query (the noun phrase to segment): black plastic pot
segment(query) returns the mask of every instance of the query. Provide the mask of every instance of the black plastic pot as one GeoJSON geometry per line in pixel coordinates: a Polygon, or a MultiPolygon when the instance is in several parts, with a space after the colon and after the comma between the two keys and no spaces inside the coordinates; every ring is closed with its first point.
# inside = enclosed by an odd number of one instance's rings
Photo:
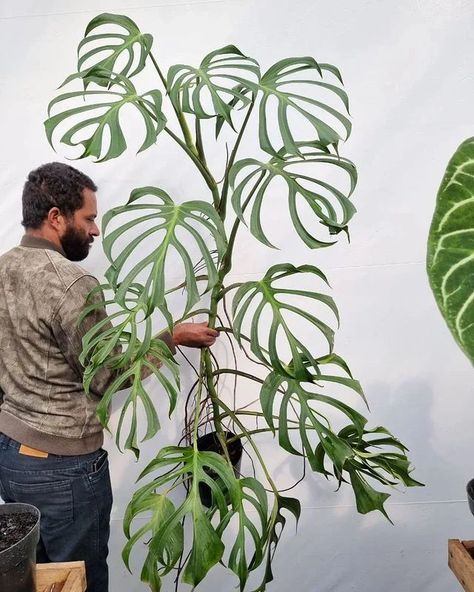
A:
{"type": "Polygon", "coordinates": [[[467,489],[467,495],[469,507],[472,514],[474,515],[474,479],[473,479],[468,482],[466,489],[467,489]]]}
{"type": "Polygon", "coordinates": [[[8,503],[0,505],[0,515],[13,514],[32,514],[36,519],[35,523],[31,530],[21,539],[10,547],[0,552],[0,592],[35,592],[36,548],[39,538],[40,513],[38,509],[32,505],[20,503],[8,503]]]}
{"type": "MultiPolygon", "coordinates": [[[[212,432],[199,437],[197,441],[198,450],[203,451],[211,451],[223,455],[224,453],[216,432],[212,432]]],[[[230,459],[232,463],[236,477],[240,476],[240,469],[243,447],[241,440],[237,439],[230,443],[227,447],[230,459]]],[[[209,486],[202,482],[198,484],[201,501],[205,507],[211,507],[213,503],[213,497],[212,492],[209,486]]],[[[231,432],[226,432],[225,435],[227,440],[236,436],[231,432]]],[[[217,477],[213,471],[206,471],[212,478],[217,477]]]]}

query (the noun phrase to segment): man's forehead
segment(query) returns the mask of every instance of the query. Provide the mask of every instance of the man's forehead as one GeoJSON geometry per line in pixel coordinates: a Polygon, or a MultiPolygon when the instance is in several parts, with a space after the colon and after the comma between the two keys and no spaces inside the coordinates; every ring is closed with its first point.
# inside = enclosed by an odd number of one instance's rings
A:
{"type": "Polygon", "coordinates": [[[95,192],[87,188],[86,187],[83,191],[83,198],[84,196],[83,206],[81,209],[93,210],[96,211],[97,209],[97,200],[95,192]]]}

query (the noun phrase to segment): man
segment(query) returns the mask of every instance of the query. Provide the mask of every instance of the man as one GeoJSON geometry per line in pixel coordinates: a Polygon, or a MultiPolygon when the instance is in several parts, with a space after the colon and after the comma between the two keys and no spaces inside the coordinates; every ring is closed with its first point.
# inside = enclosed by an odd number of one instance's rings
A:
{"type": "MultiPolygon", "coordinates": [[[[90,178],[72,167],[58,162],[41,166],[29,174],[23,190],[23,224],[25,231],[21,244],[0,257],[0,496],[7,502],[29,502],[41,510],[41,533],[38,551],[38,562],[85,560],[89,592],[108,592],[107,554],[112,496],[106,450],[102,449],[103,433],[95,412],[101,396],[115,374],[106,368],[98,372],[91,385],[91,396],[86,396],[82,383],[83,368],[79,362],[83,334],[106,315],[102,307],[80,324],[78,320],[90,290],[98,284],[97,280],[74,262],[85,258],[95,237],[100,236],[97,224],[96,186],[90,178]]],[[[174,327],[173,334],[163,334],[162,338],[174,353],[175,346],[203,347],[212,345],[219,334],[204,323],[184,323],[174,327]]]]}

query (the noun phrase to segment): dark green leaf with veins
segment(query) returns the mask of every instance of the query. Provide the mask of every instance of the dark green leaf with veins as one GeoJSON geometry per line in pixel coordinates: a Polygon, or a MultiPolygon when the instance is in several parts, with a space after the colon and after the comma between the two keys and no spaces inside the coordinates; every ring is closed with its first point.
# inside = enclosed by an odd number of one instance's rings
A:
{"type": "Polygon", "coordinates": [[[474,137],[462,143],[450,161],[439,189],[435,210],[428,239],[427,268],[430,284],[441,313],[456,341],[472,363],[474,363],[474,137]]]}
{"type": "Polygon", "coordinates": [[[316,453],[317,445],[314,435],[339,472],[341,472],[347,460],[354,456],[354,452],[349,444],[335,433],[324,411],[331,408],[341,413],[351,421],[357,433],[362,436],[366,420],[362,415],[345,403],[334,397],[327,394],[327,390],[334,384],[339,384],[352,389],[363,397],[363,392],[358,381],[349,376],[342,376],[334,374],[325,374],[325,364],[335,364],[341,368],[340,358],[334,355],[306,362],[304,366],[314,371],[311,377],[305,382],[283,376],[274,371],[269,375],[262,386],[260,397],[262,409],[267,422],[273,431],[278,431],[279,443],[287,451],[293,454],[306,456],[312,469],[317,472],[327,474],[316,453]],[[298,424],[298,435],[299,441],[295,442],[290,435],[290,427],[289,418],[293,418],[294,413],[298,424]],[[274,409],[278,404],[278,423],[276,428],[274,420],[274,409]]]}
{"type": "MultiPolygon", "coordinates": [[[[138,334],[139,318],[144,311],[140,299],[141,290],[132,285],[135,294],[129,292],[126,301],[128,308],[117,311],[92,327],[83,337],[83,346],[80,361],[84,367],[84,389],[89,392],[92,382],[104,368],[115,376],[103,393],[97,408],[97,415],[103,427],[108,428],[110,406],[114,396],[123,389],[131,388],[123,403],[116,433],[116,445],[121,449],[121,436],[123,424],[126,416],[131,410],[131,419],[128,433],[123,448],[133,451],[137,459],[139,455],[138,434],[139,430],[137,412],[140,403],[145,413],[146,429],[141,441],[151,439],[161,427],[155,406],[142,382],[143,370],[149,375],[154,375],[169,397],[169,416],[173,412],[177,401],[179,389],[179,368],[166,344],[162,340],[152,336],[152,324],[150,316],[140,322],[145,325],[143,338],[139,339],[138,334]],[[164,368],[170,373],[170,378],[163,372],[164,368]]],[[[86,318],[89,313],[108,303],[97,300],[85,308],[82,317],[86,318]]]]}
{"type": "Polygon", "coordinates": [[[44,123],[49,142],[53,147],[53,133],[58,126],[71,118],[75,120],[80,116],[79,122],[73,123],[59,141],[69,146],[83,145],[84,150],[78,158],[93,156],[100,162],[121,156],[127,146],[119,117],[121,109],[126,105],[131,105],[136,108],[142,117],[145,127],[145,138],[138,152],[148,148],[156,142],[157,135],[163,130],[166,124],[166,118],[161,110],[162,96],[157,89],[139,96],[134,86],[127,78],[101,69],[95,69],[70,76],[64,84],[80,78],[89,85],[93,83],[101,87],[109,80],[113,80],[113,90],[92,90],[74,91],[62,94],[51,101],[48,107],[48,118],[44,123]],[[84,130],[89,135],[84,139],[75,139],[84,130]],[[54,114],[60,104],[64,110],[54,114]],[[76,101],[83,98],[87,103],[76,101]],[[63,106],[66,101],[68,106],[63,106]]]}
{"type": "Polygon", "coordinates": [[[149,544],[149,553],[163,574],[168,573],[178,561],[178,545],[183,545],[180,532],[180,523],[184,517],[189,516],[193,525],[192,540],[192,550],[185,563],[182,581],[196,586],[223,556],[224,545],[221,539],[222,530],[212,524],[211,517],[215,511],[219,514],[221,524],[225,523],[229,512],[229,503],[233,509],[240,507],[242,496],[241,486],[235,476],[232,468],[222,456],[213,452],[201,452],[189,447],[164,447],[141,474],[140,479],[155,471],[159,471],[159,475],[135,493],[127,509],[124,520],[124,529],[129,542],[123,551],[128,562],[131,547],[150,529],[140,530],[131,537],[130,526],[134,518],[146,510],[152,510],[151,521],[155,526],[152,538],[149,544]],[[176,509],[170,506],[165,519],[161,519],[163,503],[154,506],[153,502],[157,493],[165,496],[184,481],[190,481],[189,491],[184,501],[176,509]],[[202,504],[199,491],[199,483],[204,483],[211,489],[215,507],[208,511],[202,504]],[[159,516],[155,521],[153,515],[159,511],[159,516]],[[214,478],[209,475],[209,471],[213,472],[214,478]]]}
{"type": "Polygon", "coordinates": [[[315,275],[327,283],[326,277],[316,266],[306,265],[296,267],[290,264],[279,264],[270,268],[262,280],[243,283],[237,291],[233,300],[234,333],[240,344],[243,320],[249,315],[249,308],[254,303],[256,307],[250,322],[251,332],[251,350],[260,361],[273,368],[280,374],[301,379],[309,378],[309,373],[303,362],[304,359],[313,359],[313,356],[306,346],[295,334],[284,315],[285,311],[296,315],[308,322],[325,337],[331,350],[333,346],[334,333],[333,329],[306,309],[310,301],[321,303],[331,311],[338,321],[338,312],[333,299],[325,294],[309,291],[282,288],[272,285],[275,281],[301,273],[309,273],[315,275]],[[290,351],[293,362],[291,367],[282,363],[277,346],[277,340],[279,331],[283,334],[290,351]],[[272,316],[267,342],[264,347],[260,342],[259,332],[261,321],[265,308],[270,309],[272,316]],[[297,307],[278,299],[280,295],[287,296],[298,296],[308,303],[297,307]]]}
{"type": "MultiPolygon", "coordinates": [[[[151,35],[141,33],[136,24],[128,16],[103,13],[94,18],[87,26],[83,40],[78,45],[78,72],[88,71],[93,67],[99,67],[114,73],[130,78],[143,70],[152,45],[153,39],[151,35]],[[116,67],[117,61],[124,56],[126,61],[120,70],[116,67]]],[[[99,81],[100,86],[107,86],[115,81],[112,76],[109,80],[99,81]]],[[[86,87],[89,81],[84,80],[86,87]]]]}
{"type": "Polygon", "coordinates": [[[219,262],[225,250],[226,240],[222,223],[214,208],[209,203],[202,201],[190,201],[177,205],[163,190],[153,187],[144,187],[133,190],[127,205],[114,208],[108,211],[103,219],[104,250],[111,264],[106,275],[111,285],[116,288],[116,301],[122,305],[129,289],[137,280],[137,276],[145,269],[151,267],[140,298],[146,309],[146,314],[151,314],[154,309],[165,306],[166,281],[165,264],[171,247],[177,252],[183,263],[187,296],[184,315],[200,300],[201,295],[198,290],[193,261],[182,243],[182,238],[176,235],[177,230],[185,231],[198,248],[202,259],[202,265],[206,268],[207,284],[206,291],[211,289],[217,280],[216,258],[212,248],[207,245],[204,237],[209,236],[217,248],[217,258],[219,262]],[[140,228],[141,224],[147,228],[131,241],[117,256],[113,252],[116,241],[126,232],[132,229],[140,228]],[[135,212],[138,216],[109,232],[109,223],[118,216],[135,212]],[[163,233],[159,241],[153,241],[153,247],[146,255],[143,250],[145,240],[159,233],[163,233]],[[121,272],[125,265],[139,250],[140,255],[136,264],[126,273],[121,272]],[[147,224],[152,221],[156,224],[150,228],[147,224]]]}
{"type": "Polygon", "coordinates": [[[170,97],[174,104],[187,113],[192,113],[200,119],[205,119],[220,116],[232,127],[231,112],[233,108],[249,105],[250,100],[246,89],[250,86],[253,90],[260,77],[260,70],[256,61],[244,55],[234,45],[230,45],[212,52],[205,57],[198,68],[182,64],[172,66],[169,70],[167,80],[170,97]],[[206,99],[210,99],[211,104],[206,104],[206,99]]]}
{"type": "Polygon", "coordinates": [[[308,128],[312,130],[314,137],[306,131],[304,137],[317,140],[325,146],[338,144],[341,139],[347,139],[351,131],[351,122],[340,110],[311,95],[322,90],[325,94],[329,93],[342,107],[345,113],[348,109],[348,100],[345,91],[338,85],[326,81],[325,77],[328,73],[336,78],[337,82],[343,84],[338,69],[328,64],[319,64],[311,57],[297,57],[283,59],[272,66],[262,77],[258,86],[263,93],[259,108],[259,136],[261,148],[268,153],[276,156],[282,143],[288,154],[301,155],[300,148],[294,131],[289,116],[292,112],[304,118],[308,128]],[[281,140],[277,141],[278,148],[271,142],[269,129],[277,122],[281,140]],[[272,103],[277,100],[277,118],[271,115],[272,103]],[[335,126],[336,122],[345,129],[345,135],[341,136],[335,126]],[[302,86],[307,93],[300,94],[302,86]]]}
{"type": "MultiPolygon", "coordinates": [[[[286,183],[288,190],[288,204],[291,220],[296,231],[305,244],[311,248],[330,246],[334,242],[325,242],[315,237],[313,231],[308,230],[310,224],[304,222],[299,212],[298,204],[306,203],[319,221],[328,229],[331,235],[346,229],[349,222],[356,210],[349,198],[355,187],[357,180],[356,169],[352,162],[329,152],[327,148],[316,142],[297,142],[301,156],[288,155],[283,149],[266,164],[255,159],[244,159],[234,164],[230,172],[229,180],[233,188],[232,203],[237,216],[244,222],[244,207],[247,201],[246,196],[250,191],[257,191],[252,198],[252,208],[250,218],[250,231],[260,241],[268,246],[273,247],[263,231],[261,217],[262,206],[265,198],[275,200],[272,181],[281,179],[286,183]],[[345,192],[319,177],[314,177],[314,171],[318,169],[318,165],[334,167],[335,172],[342,171],[349,181],[345,192]],[[312,175],[306,174],[305,168],[312,175]]],[[[273,207],[279,207],[276,203],[273,207]]]]}

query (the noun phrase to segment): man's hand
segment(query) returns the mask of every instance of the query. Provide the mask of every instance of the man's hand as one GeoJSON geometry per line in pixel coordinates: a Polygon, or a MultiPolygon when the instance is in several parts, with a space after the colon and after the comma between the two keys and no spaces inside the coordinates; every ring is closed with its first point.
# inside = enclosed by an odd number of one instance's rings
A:
{"type": "Polygon", "coordinates": [[[214,344],[219,334],[218,331],[209,327],[207,322],[200,323],[183,323],[175,325],[173,331],[173,341],[175,346],[184,346],[197,348],[208,347],[214,344]]]}

